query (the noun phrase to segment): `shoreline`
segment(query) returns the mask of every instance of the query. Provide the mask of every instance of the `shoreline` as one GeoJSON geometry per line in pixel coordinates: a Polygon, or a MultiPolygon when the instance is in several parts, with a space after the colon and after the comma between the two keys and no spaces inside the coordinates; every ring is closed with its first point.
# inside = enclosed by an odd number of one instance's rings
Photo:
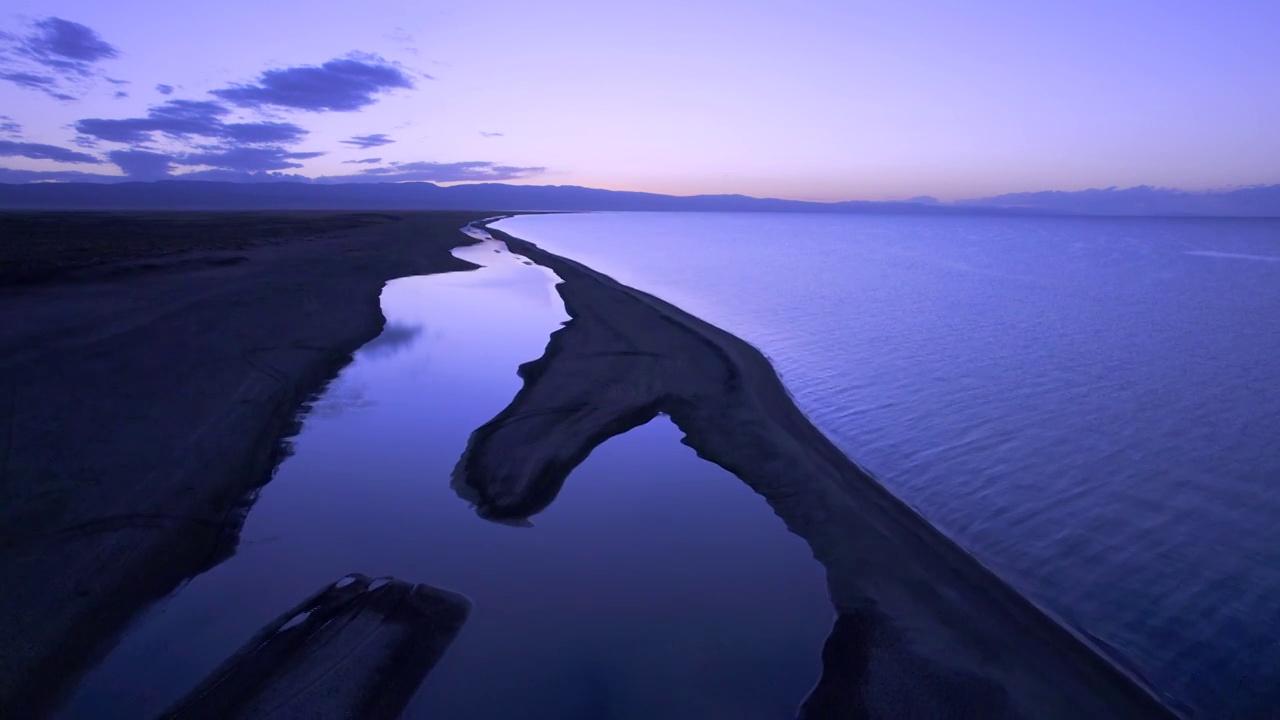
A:
{"type": "Polygon", "coordinates": [[[6,629],[0,657],[0,714],[28,717],[49,715],[84,671],[102,657],[144,608],[234,553],[243,516],[285,455],[307,405],[366,342],[384,328],[379,295],[388,279],[475,269],[450,251],[471,241],[457,229],[494,212],[280,213],[7,213],[4,226],[32,246],[49,245],[41,258],[3,258],[10,273],[0,277],[0,484],[7,498],[0,516],[0,573],[13,580],[0,602],[0,626],[6,629]]]}
{"type": "Polygon", "coordinates": [[[823,654],[824,675],[802,709],[802,718],[826,718],[858,713],[889,716],[1076,717],[1178,717],[1139,677],[1106,657],[1099,648],[1018,593],[840,452],[796,407],[767,359],[750,344],[665,302],[523,240],[478,223],[511,248],[561,277],[558,291],[572,320],[554,334],[543,357],[519,368],[525,385],[508,407],[474,433],[455,472],[454,489],[489,518],[519,523],[551,504],[571,472],[596,446],[663,413],[674,421],[699,456],[728,470],[765,498],[792,532],[804,538],[825,568],[838,619],[823,654]],[[930,688],[934,697],[919,697],[920,688],[930,688]]]}

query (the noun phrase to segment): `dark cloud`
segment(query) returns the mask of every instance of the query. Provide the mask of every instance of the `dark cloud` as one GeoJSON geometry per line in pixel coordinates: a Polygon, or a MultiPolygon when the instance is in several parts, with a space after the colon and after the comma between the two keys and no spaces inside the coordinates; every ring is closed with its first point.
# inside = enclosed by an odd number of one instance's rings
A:
{"type": "Polygon", "coordinates": [[[28,72],[18,71],[0,73],[0,79],[6,80],[22,87],[49,92],[51,92],[57,85],[57,79],[51,76],[37,74],[28,72]]]}
{"type": "Polygon", "coordinates": [[[116,91],[113,96],[113,97],[117,99],[128,98],[130,93],[123,91],[116,91]]]}
{"type": "Polygon", "coordinates": [[[4,133],[14,135],[19,135],[22,130],[22,126],[7,115],[0,115],[0,133],[4,133]]]}
{"type": "Polygon", "coordinates": [[[228,148],[208,148],[194,153],[163,153],[135,148],[118,150],[108,153],[109,159],[118,166],[125,175],[137,180],[171,179],[175,178],[245,180],[250,175],[259,175],[267,172],[302,167],[298,161],[321,156],[323,152],[291,152],[281,147],[232,147],[228,148]],[[175,167],[204,167],[209,169],[175,176],[171,173],[175,167]]]}
{"type": "Polygon", "coordinates": [[[78,132],[104,141],[126,143],[140,143],[150,141],[152,133],[158,132],[171,136],[181,137],[192,135],[210,137],[218,135],[223,125],[221,118],[231,112],[227,108],[215,102],[204,101],[172,100],[158,106],[152,106],[145,118],[109,119],[92,118],[79,120],[74,126],[78,132]]]}
{"type": "Polygon", "coordinates": [[[317,156],[321,153],[289,153],[280,149],[245,148],[248,152],[212,152],[189,155],[172,155],[140,150],[120,150],[109,154],[110,159],[126,173],[125,177],[101,174],[66,171],[31,171],[0,168],[0,182],[18,183],[48,181],[115,183],[127,180],[203,180],[253,183],[285,181],[322,184],[418,181],[453,182],[478,181],[499,181],[526,177],[544,172],[544,168],[503,166],[487,162],[433,163],[405,163],[389,170],[373,169],[354,174],[313,178],[295,174],[257,169],[297,167],[293,161],[317,156]],[[206,163],[208,168],[170,175],[175,166],[194,167],[206,163]]]}
{"type": "Polygon", "coordinates": [[[396,142],[383,133],[374,134],[359,136],[354,136],[347,140],[339,141],[343,144],[354,146],[361,149],[367,149],[387,145],[396,142]]]}
{"type": "Polygon", "coordinates": [[[51,17],[34,22],[34,32],[21,40],[20,51],[35,61],[50,67],[88,74],[90,64],[118,56],[118,51],[87,26],[59,18],[51,17]]]}
{"type": "Polygon", "coordinates": [[[326,154],[322,152],[291,152],[279,147],[234,147],[234,148],[189,154],[174,158],[175,163],[190,166],[208,166],[220,169],[244,172],[262,172],[302,167],[302,164],[295,161],[314,158],[326,154]]]}
{"type": "Polygon", "coordinates": [[[116,150],[108,154],[109,159],[118,166],[132,180],[154,180],[168,177],[174,159],[164,154],[141,150],[116,150]]]}
{"type": "Polygon", "coordinates": [[[222,137],[234,142],[244,144],[283,143],[287,144],[297,142],[307,135],[308,131],[292,123],[274,122],[257,122],[255,123],[235,123],[222,126],[222,137]]]}
{"type": "Polygon", "coordinates": [[[223,118],[231,112],[228,107],[212,101],[170,100],[160,105],[151,107],[143,118],[109,119],[92,118],[79,120],[75,125],[76,130],[84,135],[110,142],[137,144],[151,141],[155,133],[177,138],[197,137],[208,138],[239,144],[295,143],[307,135],[306,130],[294,124],[279,122],[225,123],[223,118]]]}
{"type": "Polygon", "coordinates": [[[500,137],[504,137],[504,133],[498,132],[490,132],[480,131],[480,135],[487,138],[500,137]]]}
{"type": "MultiPolygon", "coordinates": [[[[0,44],[6,47],[5,57],[7,68],[0,78],[28,89],[38,90],[58,99],[75,99],[65,85],[82,86],[88,80],[103,77],[95,66],[99,62],[117,57],[118,51],[87,26],[60,18],[50,17],[32,23],[30,33],[20,36],[0,35],[0,44]]],[[[106,78],[117,85],[127,82],[106,78]]]]}
{"type": "Polygon", "coordinates": [[[366,158],[362,159],[352,160],[343,161],[343,164],[377,164],[381,162],[383,158],[366,158]]]}
{"type": "Polygon", "coordinates": [[[17,184],[54,181],[59,182],[79,182],[112,183],[120,182],[130,179],[123,177],[77,171],[54,171],[26,170],[7,168],[0,168],[0,183],[8,183],[17,184]]]}
{"type": "Polygon", "coordinates": [[[331,176],[318,179],[324,182],[402,182],[409,181],[454,182],[483,181],[494,182],[527,177],[545,172],[545,167],[524,167],[500,165],[491,162],[469,161],[450,163],[423,162],[393,163],[390,167],[370,168],[353,175],[331,176]]]}
{"type": "Polygon", "coordinates": [[[273,106],[318,112],[358,110],[375,102],[377,95],[395,89],[408,89],[414,86],[409,74],[395,65],[373,55],[331,60],[320,66],[301,66],[269,70],[263,73],[256,82],[213,91],[214,95],[237,106],[246,107],[273,106]]]}
{"type": "Polygon", "coordinates": [[[163,95],[167,96],[171,95],[174,91],[174,87],[169,85],[163,84],[157,84],[155,87],[156,91],[163,95]]]}
{"type": "Polygon", "coordinates": [[[33,159],[41,159],[72,163],[89,163],[96,164],[103,163],[101,159],[94,156],[58,146],[36,143],[31,143],[0,140],[0,157],[23,157],[33,159]]]}

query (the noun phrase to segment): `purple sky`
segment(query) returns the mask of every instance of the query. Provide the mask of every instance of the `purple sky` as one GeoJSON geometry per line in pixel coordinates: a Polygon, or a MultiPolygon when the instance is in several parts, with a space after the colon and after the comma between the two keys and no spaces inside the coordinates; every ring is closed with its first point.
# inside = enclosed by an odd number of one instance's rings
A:
{"type": "Polygon", "coordinates": [[[905,198],[927,194],[950,200],[1016,191],[1145,184],[1200,189],[1280,182],[1279,4],[1273,0],[1056,2],[652,1],[641,3],[469,0],[350,3],[332,0],[181,3],[153,0],[9,0],[0,21],[0,164],[0,180],[73,179],[91,173],[150,178],[193,171],[214,178],[259,171],[357,179],[502,180],[688,194],[721,192],[820,200],[905,198]]]}

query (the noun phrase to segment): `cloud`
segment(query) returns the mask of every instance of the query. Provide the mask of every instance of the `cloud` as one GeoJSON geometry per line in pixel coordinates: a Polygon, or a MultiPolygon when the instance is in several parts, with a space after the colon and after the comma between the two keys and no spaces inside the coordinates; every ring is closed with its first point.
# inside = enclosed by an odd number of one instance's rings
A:
{"type": "Polygon", "coordinates": [[[75,129],[83,135],[109,142],[137,144],[151,141],[155,132],[175,138],[200,137],[240,144],[290,143],[300,141],[309,132],[295,124],[279,122],[225,123],[223,118],[232,112],[225,105],[211,101],[171,100],[148,110],[146,117],[118,119],[87,118],[75,123],[75,129]]]}
{"type": "MultiPolygon", "coordinates": [[[[21,36],[3,35],[0,40],[7,48],[4,58],[8,67],[0,77],[21,87],[41,91],[59,100],[75,99],[63,85],[70,84],[81,84],[87,79],[102,77],[95,66],[100,62],[118,57],[119,51],[87,26],[57,17],[49,17],[32,22],[29,33],[21,36]]],[[[117,85],[127,82],[106,78],[117,85]]]]}
{"type": "Polygon", "coordinates": [[[22,87],[49,92],[57,86],[57,79],[50,76],[20,71],[12,71],[0,73],[0,79],[6,80],[22,87]]]}
{"type": "Polygon", "coordinates": [[[246,175],[302,167],[298,161],[321,156],[324,152],[291,152],[281,147],[231,147],[227,148],[208,148],[199,152],[185,153],[164,153],[133,148],[117,150],[108,154],[109,159],[118,166],[125,175],[135,180],[149,180],[183,178],[188,179],[246,179],[246,175]],[[209,170],[177,175],[171,174],[175,167],[205,167],[209,170]]]}
{"type": "Polygon", "coordinates": [[[399,67],[375,56],[360,55],[329,61],[320,66],[299,66],[269,70],[261,74],[256,82],[213,91],[216,96],[239,107],[255,107],[272,106],[317,112],[358,110],[375,102],[377,95],[396,89],[409,89],[414,87],[411,77],[399,67]]]}
{"type": "Polygon", "coordinates": [[[367,149],[387,145],[396,142],[383,133],[374,134],[359,136],[354,136],[347,140],[339,141],[343,144],[350,145],[362,149],[367,149]]]}
{"type": "Polygon", "coordinates": [[[234,148],[189,154],[174,158],[175,163],[190,166],[209,166],[214,168],[244,172],[260,172],[303,167],[298,161],[323,156],[325,152],[290,152],[280,147],[234,147],[234,148]]]}
{"type": "Polygon", "coordinates": [[[235,123],[221,126],[221,137],[234,142],[243,144],[288,143],[298,142],[307,135],[308,131],[292,123],[276,122],[257,122],[253,123],[235,123]]]}
{"type": "Polygon", "coordinates": [[[108,154],[109,159],[119,167],[132,180],[154,180],[168,177],[174,161],[170,156],[154,152],[139,150],[116,150],[108,154]]]}
{"type": "Polygon", "coordinates": [[[7,115],[0,115],[0,133],[4,133],[14,135],[19,135],[22,130],[22,126],[7,115]]]}
{"type": "Polygon", "coordinates": [[[154,89],[161,94],[167,96],[171,95],[174,91],[175,88],[173,86],[165,84],[157,84],[154,89]]]}
{"type": "Polygon", "coordinates": [[[442,182],[495,182],[528,177],[546,172],[544,167],[523,167],[503,165],[481,161],[467,161],[451,163],[423,162],[393,163],[390,167],[370,168],[355,174],[317,178],[323,182],[394,182],[417,181],[442,182]]]}
{"type": "Polygon", "coordinates": [[[273,171],[277,169],[299,167],[295,161],[317,156],[323,153],[290,153],[278,148],[244,148],[234,151],[171,155],[142,150],[118,150],[109,154],[109,159],[125,172],[125,176],[67,171],[32,171],[0,168],[0,182],[20,183],[50,181],[114,183],[129,180],[199,180],[255,183],[285,181],[323,184],[419,181],[451,182],[482,181],[495,182],[526,177],[544,172],[542,167],[515,167],[477,161],[450,163],[415,162],[388,169],[370,169],[359,173],[315,178],[273,171]],[[175,166],[196,167],[203,164],[208,168],[172,175],[175,166]]]}
{"type": "Polygon", "coordinates": [[[117,57],[118,51],[85,25],[54,17],[37,20],[33,25],[36,31],[21,40],[20,51],[37,62],[50,67],[88,74],[90,64],[117,57]]]}
{"type": "Polygon", "coordinates": [[[113,96],[113,97],[117,99],[128,98],[130,93],[123,91],[116,91],[113,96]]]}
{"type": "Polygon", "coordinates": [[[504,133],[500,132],[490,132],[480,131],[479,134],[484,137],[488,138],[499,137],[505,137],[504,133]]]}
{"type": "Polygon", "coordinates": [[[23,157],[33,159],[53,160],[59,162],[101,164],[102,160],[94,156],[58,146],[36,143],[31,143],[0,140],[0,157],[23,157]]]}
{"type": "Polygon", "coordinates": [[[381,162],[383,158],[377,157],[373,158],[368,158],[343,161],[343,164],[377,164],[381,162]]]}
{"type": "Polygon", "coordinates": [[[125,181],[131,179],[125,177],[77,171],[49,171],[0,168],[0,183],[7,183],[18,184],[44,182],[74,182],[113,183],[125,181]]]}

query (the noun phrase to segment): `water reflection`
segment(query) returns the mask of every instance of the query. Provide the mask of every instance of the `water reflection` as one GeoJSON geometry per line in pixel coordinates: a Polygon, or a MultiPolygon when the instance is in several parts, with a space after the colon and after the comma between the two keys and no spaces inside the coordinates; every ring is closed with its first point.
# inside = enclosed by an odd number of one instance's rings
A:
{"type": "Polygon", "coordinates": [[[458,250],[482,270],[392,281],[381,297],[390,335],[365,347],[325,392],[294,442],[295,451],[263,490],[245,523],[237,554],[148,611],[101,666],[92,671],[63,713],[67,717],[128,718],[152,716],[185,693],[255,632],[315,589],[351,571],[428,583],[466,595],[475,605],[466,627],[411,703],[406,718],[774,718],[790,716],[820,673],[819,654],[832,618],[821,568],[759,498],[728,473],[695,457],[669,422],[662,418],[602,445],[572,475],[572,488],[525,529],[481,521],[450,489],[448,478],[471,432],[503,408],[522,386],[515,368],[542,355],[549,334],[567,319],[548,272],[492,243],[458,250]]]}
{"type": "Polygon", "coordinates": [[[411,348],[414,342],[423,331],[423,327],[419,325],[411,325],[397,322],[393,323],[388,322],[379,336],[362,347],[359,352],[364,356],[377,357],[388,357],[411,348]]]}

